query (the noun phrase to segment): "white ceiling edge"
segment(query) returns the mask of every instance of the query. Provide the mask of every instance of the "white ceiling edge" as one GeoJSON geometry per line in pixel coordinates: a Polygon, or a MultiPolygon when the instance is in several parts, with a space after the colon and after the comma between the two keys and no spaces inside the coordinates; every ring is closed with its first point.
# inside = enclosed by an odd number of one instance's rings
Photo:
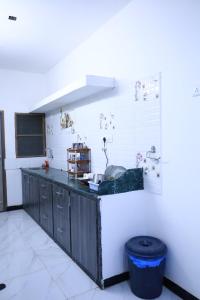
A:
{"type": "Polygon", "coordinates": [[[58,108],[65,106],[79,100],[96,95],[107,90],[113,89],[115,86],[115,80],[114,78],[92,75],[87,75],[68,85],[54,93],[43,99],[33,107],[30,110],[30,112],[39,113],[47,113],[57,109],[58,108]]]}
{"type": "Polygon", "coordinates": [[[25,72],[45,74],[47,72],[78,47],[105,24],[124,8],[127,4],[134,0],[103,0],[99,1],[83,0],[68,1],[64,0],[59,0],[55,1],[51,0],[27,0],[0,0],[0,68],[25,72]],[[16,15],[18,18],[16,22],[8,21],[8,15],[16,15]]]}

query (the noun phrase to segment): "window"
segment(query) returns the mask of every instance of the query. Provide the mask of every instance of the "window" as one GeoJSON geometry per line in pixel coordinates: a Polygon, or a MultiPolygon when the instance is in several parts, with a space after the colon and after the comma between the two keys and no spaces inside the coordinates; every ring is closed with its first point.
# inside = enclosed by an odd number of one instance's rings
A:
{"type": "Polygon", "coordinates": [[[16,113],[15,116],[15,121],[16,143],[16,157],[20,158],[21,157],[35,157],[46,156],[46,152],[45,150],[46,146],[45,127],[45,116],[44,114],[32,113],[16,113]]]}

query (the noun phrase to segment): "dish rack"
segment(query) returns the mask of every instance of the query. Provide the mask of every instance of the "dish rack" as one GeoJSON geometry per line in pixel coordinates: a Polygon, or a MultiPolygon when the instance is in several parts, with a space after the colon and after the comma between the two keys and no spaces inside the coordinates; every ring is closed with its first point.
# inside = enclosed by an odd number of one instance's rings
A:
{"type": "Polygon", "coordinates": [[[68,148],[67,151],[67,165],[68,163],[67,171],[69,175],[70,176],[75,178],[76,180],[78,177],[82,177],[84,173],[90,173],[91,171],[91,149],[87,148],[82,148],[76,149],[72,148],[68,148]]]}

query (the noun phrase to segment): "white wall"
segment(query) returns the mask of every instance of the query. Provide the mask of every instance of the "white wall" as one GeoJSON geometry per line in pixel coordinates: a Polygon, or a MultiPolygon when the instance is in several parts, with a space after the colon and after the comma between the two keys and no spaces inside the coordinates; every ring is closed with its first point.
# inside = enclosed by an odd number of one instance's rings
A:
{"type": "MultiPolygon", "coordinates": [[[[118,94],[108,94],[106,98],[92,103],[88,99],[81,108],[71,107],[70,111],[76,122],[76,129],[83,136],[88,136],[87,142],[97,154],[93,160],[93,169],[104,168],[104,159],[101,150],[100,134],[95,138],[95,134],[98,127],[96,120],[100,112],[105,113],[113,112],[119,121],[114,136],[113,144],[109,148],[111,163],[116,164],[122,164],[132,168],[135,164],[134,127],[134,109],[133,98],[134,92],[132,84],[135,80],[160,72],[162,73],[162,135],[163,189],[162,196],[150,195],[146,205],[148,233],[161,238],[168,244],[169,253],[166,273],[168,277],[198,297],[200,297],[200,263],[197,256],[200,251],[200,242],[197,235],[200,224],[199,216],[200,205],[198,201],[200,190],[200,186],[198,180],[200,159],[199,118],[200,98],[193,98],[192,94],[196,85],[200,85],[199,78],[200,59],[199,59],[200,45],[198,41],[200,21],[199,17],[200,5],[199,0],[170,0],[166,1],[152,0],[136,0],[131,3],[89,39],[51,70],[48,75],[49,92],[54,91],[85,74],[93,74],[109,76],[114,76],[119,82],[118,94]]],[[[48,136],[48,144],[53,147],[56,143],[54,166],[64,166],[65,150],[71,143],[73,138],[68,131],[59,131],[59,115],[55,113],[47,118],[48,123],[57,120],[54,130],[54,137],[48,136]]]]}
{"type": "Polygon", "coordinates": [[[10,71],[1,69],[0,72],[0,110],[4,110],[5,126],[5,138],[6,158],[5,163],[7,182],[7,198],[8,206],[17,205],[22,203],[21,186],[21,180],[20,167],[35,166],[41,165],[43,158],[21,159],[16,159],[15,146],[15,137],[14,114],[16,112],[28,112],[30,105],[45,95],[46,90],[45,79],[44,75],[27,73],[14,71],[10,71]]]}
{"type": "Polygon", "coordinates": [[[142,190],[143,191],[135,191],[124,193],[112,195],[101,196],[100,206],[101,212],[101,232],[102,254],[102,273],[103,279],[106,279],[116,275],[128,271],[127,259],[124,247],[125,244],[131,237],[141,235],[147,235],[147,230],[148,220],[146,220],[146,212],[144,208],[146,205],[147,198],[148,196],[146,192],[142,190]],[[140,213],[133,213],[139,211],[140,213]]]}

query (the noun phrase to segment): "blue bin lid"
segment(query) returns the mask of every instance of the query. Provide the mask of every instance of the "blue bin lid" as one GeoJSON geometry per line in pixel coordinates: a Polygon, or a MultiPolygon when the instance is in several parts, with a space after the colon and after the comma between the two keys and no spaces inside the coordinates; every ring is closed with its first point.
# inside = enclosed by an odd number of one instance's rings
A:
{"type": "Polygon", "coordinates": [[[165,256],[167,252],[167,248],[165,244],[160,240],[154,237],[148,236],[139,236],[131,238],[126,244],[125,247],[129,255],[130,254],[140,258],[150,258],[148,259],[165,256]]]}

